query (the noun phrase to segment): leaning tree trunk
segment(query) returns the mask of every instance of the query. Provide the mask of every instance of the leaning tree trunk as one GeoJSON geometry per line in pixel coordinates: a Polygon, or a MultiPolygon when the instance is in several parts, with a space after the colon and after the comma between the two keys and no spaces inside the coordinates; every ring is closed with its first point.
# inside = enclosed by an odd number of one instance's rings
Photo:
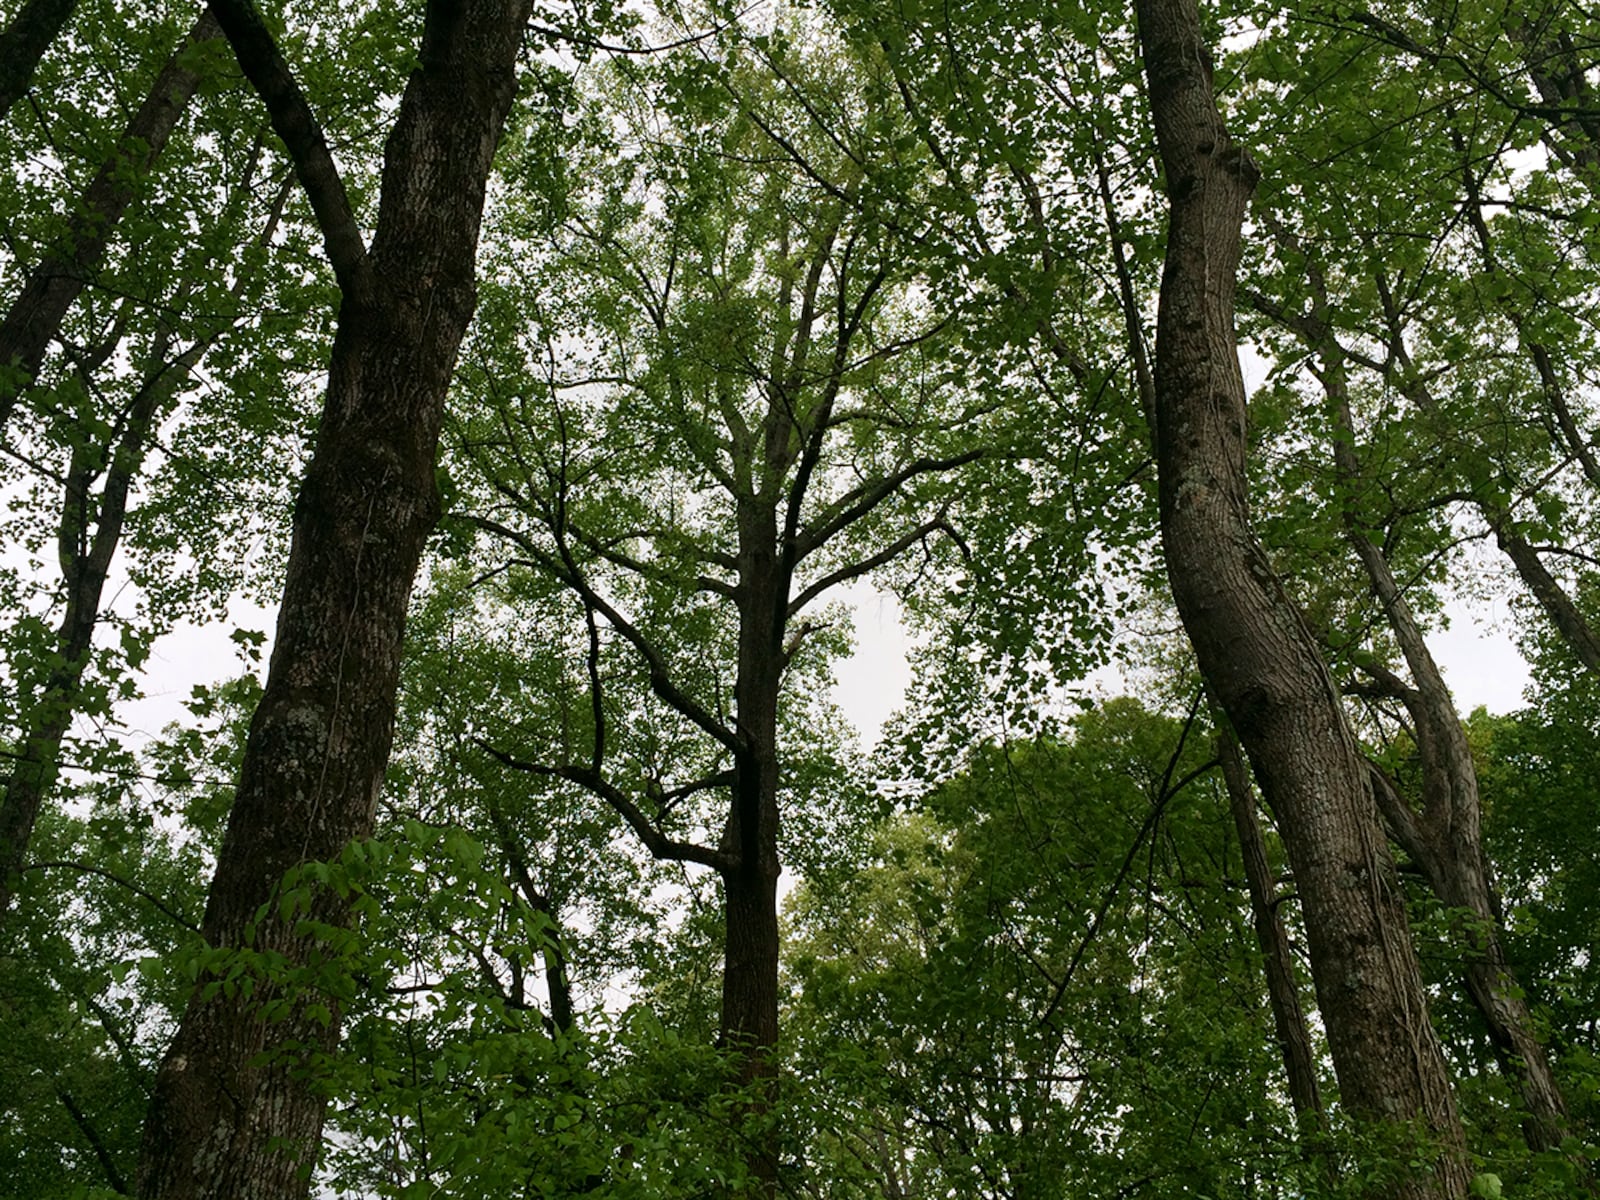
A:
{"type": "MultiPolygon", "coordinates": [[[[76,448],[68,471],[60,536],[65,603],[56,643],[58,656],[28,709],[27,727],[18,731],[20,753],[0,792],[0,924],[6,920],[38,814],[55,777],[59,747],[76,714],[82,677],[87,667],[105,581],[120,539],[128,495],[150,426],[162,410],[160,400],[176,388],[184,371],[176,371],[164,382],[158,370],[135,399],[123,438],[105,451],[111,460],[92,536],[88,532],[89,483],[98,465],[87,447],[76,448]]],[[[169,139],[202,79],[193,59],[196,47],[222,34],[211,12],[202,15],[167,61],[115,147],[85,191],[65,237],[27,276],[19,293],[0,321],[0,436],[22,395],[37,377],[51,341],[60,335],[62,322],[104,256],[117,225],[136,196],[138,175],[149,170],[169,139]]],[[[40,38],[39,54],[74,6],[31,3],[0,37],[0,92],[21,63],[11,60],[40,38]]],[[[29,63],[23,89],[33,72],[29,63]]]]}
{"type": "Polygon", "coordinates": [[[1430,889],[1445,906],[1469,914],[1462,965],[1468,995],[1485,1020],[1498,1062],[1521,1095],[1526,1113],[1523,1126],[1529,1147],[1539,1152],[1559,1148],[1570,1130],[1567,1108],[1522,990],[1506,957],[1499,907],[1481,837],[1481,811],[1475,767],[1467,739],[1441,675],[1402,596],[1381,550],[1357,530],[1350,534],[1410,668],[1416,687],[1383,671],[1382,686],[1406,705],[1414,726],[1421,761],[1423,801],[1420,811],[1413,810],[1386,779],[1377,776],[1377,798],[1398,841],[1419,867],[1430,889]]]}
{"type": "Polygon", "coordinates": [[[135,197],[139,174],[148,171],[164,148],[202,79],[195,60],[197,48],[222,35],[214,14],[208,8],[170,57],[122,136],[85,191],[62,246],[50,252],[27,277],[21,291],[0,322],[0,433],[4,432],[17,401],[38,374],[51,341],[60,334],[61,323],[103,259],[114,232],[135,197]]]}
{"type": "Polygon", "coordinates": [[[1250,525],[1246,474],[1245,399],[1232,320],[1243,221],[1258,170],[1229,137],[1216,106],[1195,0],[1139,0],[1137,14],[1151,106],[1171,207],[1157,330],[1156,395],[1159,498],[1164,553],[1175,600],[1207,681],[1238,734],[1282,831],[1299,886],[1317,994],[1344,1106],[1360,1121],[1392,1137],[1422,1135],[1424,1168],[1410,1170],[1382,1194],[1407,1200],[1443,1200],[1464,1195],[1469,1179],[1461,1127],[1439,1043],[1431,1027],[1402,897],[1361,758],[1319,648],[1277,579],[1250,525]]]}
{"type": "Polygon", "coordinates": [[[51,44],[70,18],[77,0],[27,0],[0,34],[0,119],[4,118],[14,103],[27,92],[39,63],[51,44]]]}
{"type": "MultiPolygon", "coordinates": [[[[210,946],[280,955],[289,971],[338,954],[314,928],[348,924],[348,904],[327,892],[317,894],[307,921],[286,920],[271,902],[284,873],[301,863],[333,858],[370,831],[391,740],[404,620],[423,545],[438,515],[433,465],[447,386],[475,301],[475,256],[489,169],[513,99],[527,0],[465,0],[428,6],[420,52],[386,148],[377,231],[370,254],[365,250],[324,143],[286,67],[249,3],[214,4],[250,80],[261,92],[313,201],[343,293],[318,444],[297,503],[287,576],[267,686],[250,728],[238,789],[209,896],[203,931],[210,946]]],[[[337,1005],[328,996],[257,977],[254,992],[214,986],[195,991],[157,1077],[142,1150],[137,1193],[144,1198],[250,1197],[254,1200],[305,1196],[318,1148],[325,1105],[313,1067],[338,1041],[337,1005]]]]}
{"type": "MultiPolygon", "coordinates": [[[[25,718],[9,776],[0,785],[0,928],[6,924],[37,819],[57,775],[62,744],[77,713],[110,566],[121,542],[131,492],[135,486],[152,430],[158,426],[224,325],[219,325],[172,358],[174,333],[164,325],[146,363],[143,383],[128,408],[126,423],[119,437],[105,446],[78,445],[70,456],[57,538],[65,604],[51,663],[36,687],[19,689],[25,718]],[[103,470],[105,478],[98,497],[90,495],[94,477],[103,470]]],[[[257,244],[269,244],[288,193],[283,191],[273,206],[257,244]]],[[[245,283],[241,277],[232,290],[236,296],[245,283]]]]}

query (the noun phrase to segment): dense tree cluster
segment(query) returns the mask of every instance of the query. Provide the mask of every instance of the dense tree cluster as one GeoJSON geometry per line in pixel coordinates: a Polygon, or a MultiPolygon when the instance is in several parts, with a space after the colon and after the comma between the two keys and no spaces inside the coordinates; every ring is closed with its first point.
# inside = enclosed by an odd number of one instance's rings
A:
{"type": "Polygon", "coordinates": [[[1600,23],[1583,4],[1087,4],[570,4],[554,0],[433,0],[422,6],[21,0],[0,10],[0,1020],[0,1197],[1011,1197],[1573,1197],[1600,1188],[1600,813],[1600,23]],[[915,684],[869,754],[830,687],[863,586],[895,596],[916,636],[915,684]],[[1492,598],[1533,672],[1522,711],[1462,713],[1435,654],[1450,607],[1492,598]],[[231,626],[244,600],[277,605],[275,633],[233,628],[238,654],[154,737],[125,727],[174,630],[231,626]],[[1084,681],[1110,663],[1138,696],[1090,700],[1084,681]]]}

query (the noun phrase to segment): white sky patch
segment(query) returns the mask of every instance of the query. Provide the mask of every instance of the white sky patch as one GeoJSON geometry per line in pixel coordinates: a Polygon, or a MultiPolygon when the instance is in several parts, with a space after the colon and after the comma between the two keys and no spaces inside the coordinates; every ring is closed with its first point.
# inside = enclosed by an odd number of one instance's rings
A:
{"type": "Polygon", "coordinates": [[[864,748],[871,749],[879,739],[883,725],[894,711],[903,705],[913,676],[908,656],[913,643],[896,598],[863,582],[840,590],[836,598],[853,607],[856,641],[853,655],[836,663],[834,673],[833,700],[861,734],[864,748]]]}
{"type": "Polygon", "coordinates": [[[228,604],[227,621],[197,624],[186,619],[154,643],[141,678],[142,698],[119,706],[116,714],[136,744],[158,737],[167,724],[186,720],[185,704],[196,686],[219,684],[240,677],[247,668],[233,633],[240,629],[265,633],[258,673],[263,675],[276,623],[276,612],[235,595],[228,604]]]}

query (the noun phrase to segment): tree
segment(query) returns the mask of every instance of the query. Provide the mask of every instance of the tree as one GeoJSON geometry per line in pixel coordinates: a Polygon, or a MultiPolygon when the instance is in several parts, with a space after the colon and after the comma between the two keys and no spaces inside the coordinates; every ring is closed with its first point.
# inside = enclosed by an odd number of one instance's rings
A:
{"type": "MultiPolygon", "coordinates": [[[[597,126],[623,125],[567,170],[583,180],[554,230],[527,222],[538,257],[499,287],[478,343],[482,415],[456,431],[460,521],[488,535],[490,571],[535,574],[560,586],[572,624],[584,630],[581,673],[533,665],[562,707],[479,717],[477,741],[506,766],[582,786],[614,810],[656,859],[694,864],[718,875],[724,911],[720,1043],[740,1055],[739,1086],[758,1085],[752,1120],[770,1108],[778,1033],[780,822],[797,818],[834,779],[806,777],[827,754],[807,692],[838,645],[837,615],[818,608],[835,588],[956,540],[960,472],[997,445],[1008,396],[977,397],[944,354],[955,322],[917,302],[917,262],[902,225],[909,209],[885,180],[914,189],[916,164],[895,158],[895,113],[881,111],[847,49],[781,25],[755,42],[784,67],[781,82],[763,71],[758,49],[702,44],[646,69],[618,70],[597,126]],[[824,106],[825,138],[804,105],[824,106]]],[[[778,1174],[776,1134],[764,1131],[752,1143],[750,1172],[772,1189],[778,1174]]],[[[507,583],[505,600],[549,586],[507,583]]]]}
{"type": "Polygon", "coordinates": [[[1278,1098],[1261,979],[1246,936],[1249,908],[1242,898],[1225,794],[1194,711],[1185,719],[1154,714],[1121,697],[1074,717],[1059,738],[977,747],[967,770],[877,824],[866,861],[809,882],[790,899],[788,965],[799,1076],[818,1090],[810,1178],[825,1195],[987,1195],[1034,1198],[1126,1193],[1288,1196],[1319,1182],[1298,1155],[1287,1110],[1278,1098]]]}
{"type": "Polygon", "coordinates": [[[105,254],[112,234],[135,196],[134,180],[156,162],[200,82],[205,43],[220,37],[220,28],[209,9],[196,23],[166,63],[116,147],[85,190],[74,219],[63,233],[61,246],[52,248],[33,270],[0,324],[0,428],[4,430],[19,395],[37,376],[50,341],[59,336],[62,320],[105,254]]]}
{"type": "Polygon", "coordinates": [[[1561,73],[1559,52],[1528,67],[1527,39],[1555,33],[1575,15],[1551,4],[1526,26],[1476,9],[1430,28],[1409,5],[1386,5],[1333,24],[1293,24],[1253,48],[1242,117],[1276,173],[1265,201],[1271,215],[1247,293],[1250,305],[1314,355],[1336,349],[1355,388],[1375,397],[1357,407],[1374,409],[1407,433],[1385,433],[1386,443],[1414,455],[1419,476],[1407,486],[1413,524],[1452,503],[1467,508],[1453,519],[1494,539],[1530,596],[1590,671],[1600,663],[1594,616],[1580,601],[1594,489],[1600,476],[1593,454],[1593,404],[1582,381],[1595,355],[1592,316],[1580,298],[1593,286],[1594,258],[1584,226],[1568,209],[1568,197],[1593,184],[1567,140],[1579,127],[1562,124],[1538,97],[1560,89],[1546,69],[1561,73]],[[1270,115],[1287,102],[1318,115],[1297,134],[1270,115]],[[1325,61],[1339,88],[1301,83],[1307,58],[1325,61]],[[1357,111],[1338,99],[1348,87],[1375,99],[1357,111]],[[1297,181],[1313,161],[1325,187],[1307,189],[1297,181]],[[1537,165],[1523,167],[1531,148],[1543,141],[1548,152],[1537,165]],[[1312,276],[1321,279],[1322,302],[1312,294],[1312,276]],[[1418,483],[1433,490],[1429,500],[1415,494],[1418,483]]]}
{"type": "MultiPolygon", "coordinates": [[[[48,647],[28,646],[39,662],[17,672],[13,713],[17,749],[0,794],[0,912],[8,908],[36,820],[56,774],[64,740],[75,717],[107,707],[95,694],[116,676],[92,651],[103,626],[107,579],[129,531],[149,550],[151,518],[129,510],[148,460],[181,412],[205,355],[232,340],[259,347],[260,309],[275,293],[261,278],[237,271],[230,280],[208,255],[213,244],[242,239],[242,254],[267,251],[283,223],[287,186],[256,196],[264,168],[259,144],[226,148],[218,157],[230,177],[220,211],[198,224],[200,246],[148,245],[145,253],[126,251],[118,264],[102,263],[112,245],[111,234],[125,215],[157,222],[165,201],[183,185],[140,179],[176,128],[194,91],[222,74],[207,53],[221,31],[208,15],[197,23],[159,72],[155,85],[90,187],[62,239],[29,274],[8,313],[0,341],[16,354],[17,374],[6,382],[7,409],[29,387],[28,404],[10,431],[20,464],[61,488],[54,531],[61,578],[55,590],[61,616],[48,647]],[[112,315],[84,313],[71,328],[64,323],[69,310],[91,284],[110,292],[126,289],[112,315]],[[192,270],[177,283],[151,261],[164,255],[192,270]],[[49,343],[63,342],[62,358],[37,388],[49,343]],[[131,372],[116,359],[137,358],[131,372]],[[95,344],[76,345],[86,331],[95,344]]],[[[155,565],[138,570],[149,587],[165,592],[168,618],[124,623],[121,640],[126,659],[136,667],[144,646],[171,623],[173,609],[193,604],[212,588],[172,586],[155,565]]],[[[30,620],[22,615],[11,635],[25,640],[30,620]]],[[[194,552],[206,551],[203,537],[187,542],[194,552]]],[[[218,567],[215,583],[235,574],[218,567]]],[[[191,496],[195,517],[206,506],[191,496]]]]}
{"type": "MultiPolygon", "coordinates": [[[[248,3],[213,6],[247,75],[265,102],[315,210],[341,290],[341,306],[317,448],[301,489],[271,669],[251,730],[202,928],[209,946],[298,969],[313,965],[346,919],[349,897],[319,893],[303,916],[273,902],[284,873],[308,860],[327,860],[368,831],[389,748],[406,607],[426,537],[438,515],[434,460],[446,391],[475,298],[475,254],[489,169],[517,88],[515,66],[531,5],[482,1],[429,6],[414,67],[385,149],[382,196],[370,252],[313,115],[260,17],[248,3]]],[[[319,1142],[324,1098],[294,1060],[297,1049],[331,1048],[339,1026],[327,1002],[280,979],[245,988],[228,979],[210,980],[194,992],[156,1081],[137,1184],[140,1196],[304,1195],[319,1142]]]]}
{"type": "Polygon", "coordinates": [[[1414,1123],[1438,1144],[1426,1151],[1428,1166],[1398,1183],[1394,1194],[1417,1198],[1460,1195],[1468,1184],[1463,1135],[1442,1054],[1431,1026],[1392,859],[1383,841],[1367,773],[1318,646],[1279,583],[1251,528],[1245,480],[1245,397],[1232,322],[1242,223],[1258,171],[1245,150],[1231,140],[1217,109],[1196,6],[1147,0],[1137,9],[1151,102],[1171,209],[1158,327],[1155,375],[1157,445],[1163,545],[1173,592],[1205,677],[1239,735],[1284,834],[1301,893],[1319,1001],[1345,1105],[1374,1124],[1414,1123]]]}
{"type": "MultiPolygon", "coordinates": [[[[1262,290],[1249,292],[1251,304],[1280,328],[1264,330],[1275,345],[1289,333],[1316,384],[1300,397],[1290,376],[1256,412],[1257,438],[1305,443],[1308,429],[1318,429],[1329,469],[1294,482],[1325,501],[1324,518],[1359,564],[1358,584],[1378,601],[1380,619],[1308,582],[1331,656],[1375,714],[1382,700],[1399,703],[1405,742],[1420,758],[1420,793],[1411,804],[1381,771],[1375,776],[1376,796],[1395,838],[1446,906],[1472,914],[1462,950],[1468,992],[1481,1011],[1503,1066],[1521,1090],[1532,1146],[1551,1150],[1567,1137],[1566,1105],[1504,952],[1501,911],[1480,834],[1479,786],[1465,732],[1425,635],[1428,610],[1438,603],[1427,590],[1461,534],[1461,503],[1471,507],[1515,565],[1533,597],[1582,659],[1591,641],[1580,605],[1543,562],[1563,549],[1530,541],[1529,526],[1538,520],[1554,539],[1582,541],[1565,499],[1585,478],[1565,385],[1526,317],[1528,304],[1492,251],[1490,191],[1533,201],[1540,184],[1519,179],[1505,160],[1523,138],[1499,88],[1485,84],[1461,96],[1455,68],[1431,63],[1420,84],[1440,105],[1419,98],[1419,78],[1371,42],[1371,27],[1396,37],[1394,12],[1307,35],[1294,52],[1298,74],[1304,54],[1327,55],[1343,84],[1383,99],[1380,116],[1316,99],[1327,118],[1315,144],[1343,147],[1325,171],[1349,184],[1313,195],[1296,191],[1291,178],[1276,182],[1263,217],[1262,290]],[[1516,332],[1529,359],[1503,353],[1500,337],[1457,319],[1464,306],[1516,332]],[[1357,240],[1371,276],[1352,273],[1333,252],[1339,239],[1357,240]],[[1263,434],[1279,420],[1271,410],[1281,397],[1296,414],[1291,432],[1263,434]],[[1448,272],[1455,264],[1488,277],[1459,281],[1448,272]],[[1385,664],[1398,655],[1410,679],[1385,664]]],[[[1549,237],[1546,212],[1530,212],[1507,240],[1524,256],[1549,237]]],[[[1285,173],[1312,148],[1296,137],[1268,133],[1269,154],[1285,173]]],[[[1292,538],[1303,562],[1316,537],[1308,535],[1318,504],[1294,504],[1292,538]]],[[[1256,64],[1260,75],[1274,79],[1277,49],[1268,40],[1256,64]]],[[[1487,35],[1469,19],[1450,32],[1452,43],[1487,35]]],[[[1568,343],[1575,356],[1583,353],[1581,336],[1568,343]]]]}
{"type": "Polygon", "coordinates": [[[1517,12],[1390,0],[1335,14],[1145,0],[1135,20],[1108,5],[818,6],[536,15],[529,4],[458,0],[393,10],[132,9],[120,0],[53,9],[18,0],[0,37],[7,171],[0,173],[4,325],[0,694],[12,906],[1,932],[1,1190],[188,1195],[940,1195],[1460,1196],[1565,1196],[1585,1184],[1594,1114],[1592,790],[1596,698],[1585,656],[1595,608],[1592,20],[1563,0],[1517,12]],[[213,619],[238,586],[263,594],[293,540],[270,676],[204,692],[152,748],[115,724],[179,616],[213,619]],[[919,679],[879,758],[856,756],[830,700],[830,670],[851,640],[844,583],[891,587],[917,623],[919,679]],[[1432,639],[1454,595],[1501,589],[1501,547],[1514,627],[1536,665],[1529,712],[1459,721],[1432,639]],[[1060,717],[1087,670],[1119,653],[1143,696],[1060,717]],[[1245,405],[1232,303],[1268,380],[1245,405]]]}

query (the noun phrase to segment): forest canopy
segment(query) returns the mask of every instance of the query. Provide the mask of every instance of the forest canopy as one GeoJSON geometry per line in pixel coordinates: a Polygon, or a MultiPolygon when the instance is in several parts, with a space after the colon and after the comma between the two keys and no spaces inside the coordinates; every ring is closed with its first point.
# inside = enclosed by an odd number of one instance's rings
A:
{"type": "Polygon", "coordinates": [[[431,1],[426,5],[0,0],[0,1021],[0,1197],[300,1197],[1355,1198],[1574,1197],[1600,1190],[1600,540],[1600,23],[1584,4],[996,3],[431,1]],[[1449,624],[1488,609],[1530,672],[1519,707],[1466,710],[1439,659],[1449,624]],[[883,728],[863,730],[843,665],[883,635],[861,598],[887,603],[912,649],[904,701],[883,728]],[[194,680],[167,661],[186,642],[233,647],[194,680]]]}

